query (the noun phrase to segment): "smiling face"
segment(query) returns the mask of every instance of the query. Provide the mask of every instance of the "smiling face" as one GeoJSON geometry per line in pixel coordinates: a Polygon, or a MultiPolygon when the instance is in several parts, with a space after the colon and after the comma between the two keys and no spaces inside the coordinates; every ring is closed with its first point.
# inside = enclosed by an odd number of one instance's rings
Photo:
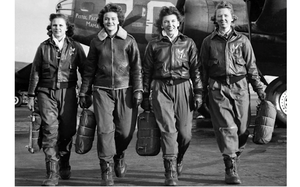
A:
{"type": "Polygon", "coordinates": [[[167,35],[171,36],[175,34],[178,30],[178,28],[180,25],[180,24],[179,20],[178,20],[176,15],[172,14],[173,15],[168,15],[163,17],[162,22],[162,26],[163,30],[167,33],[167,35]]]}
{"type": "Polygon", "coordinates": [[[119,23],[118,14],[114,12],[108,12],[104,14],[103,19],[103,24],[105,28],[108,33],[113,34],[117,31],[119,23]]]}
{"type": "Polygon", "coordinates": [[[52,33],[55,38],[59,40],[63,38],[65,36],[67,29],[66,21],[62,18],[57,18],[53,19],[51,23],[51,27],[52,33]]]}
{"type": "Polygon", "coordinates": [[[216,21],[219,27],[219,29],[224,30],[225,30],[225,31],[230,29],[231,25],[232,25],[233,19],[230,9],[226,8],[220,8],[222,9],[217,9],[216,14],[216,21]]]}

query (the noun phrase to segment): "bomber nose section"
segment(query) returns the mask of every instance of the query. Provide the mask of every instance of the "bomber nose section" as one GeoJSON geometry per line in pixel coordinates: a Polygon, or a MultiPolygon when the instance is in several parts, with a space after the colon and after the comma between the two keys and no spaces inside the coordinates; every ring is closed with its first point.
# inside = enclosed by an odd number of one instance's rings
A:
{"type": "Polygon", "coordinates": [[[72,14],[73,16],[74,6],[75,1],[73,0],[61,0],[56,6],[56,13],[60,13],[68,15],[70,17],[72,14]]]}

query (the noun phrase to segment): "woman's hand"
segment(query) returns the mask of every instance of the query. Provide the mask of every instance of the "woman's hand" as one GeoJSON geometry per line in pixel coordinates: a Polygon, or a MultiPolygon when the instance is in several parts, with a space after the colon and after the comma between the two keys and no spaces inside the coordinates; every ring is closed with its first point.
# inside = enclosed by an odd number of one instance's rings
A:
{"type": "Polygon", "coordinates": [[[27,105],[28,109],[32,111],[33,109],[34,111],[34,97],[28,97],[28,101],[27,105]]]}

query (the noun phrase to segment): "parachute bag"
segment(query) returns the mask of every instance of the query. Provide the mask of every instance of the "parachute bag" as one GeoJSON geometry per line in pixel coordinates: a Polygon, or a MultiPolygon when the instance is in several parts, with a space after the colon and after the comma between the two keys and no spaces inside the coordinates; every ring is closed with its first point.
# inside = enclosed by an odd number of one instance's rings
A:
{"type": "Polygon", "coordinates": [[[42,121],[39,112],[37,111],[32,110],[32,112],[30,116],[31,120],[31,123],[29,123],[29,142],[27,146],[26,147],[30,153],[34,153],[40,151],[42,144],[42,135],[41,127],[42,121]]]}
{"type": "Polygon", "coordinates": [[[274,128],[276,118],[276,114],[277,114],[275,106],[269,101],[265,100],[263,100],[257,107],[257,115],[255,119],[255,126],[254,128],[252,141],[257,144],[266,144],[270,142],[272,138],[272,135],[274,128]]]}
{"type": "Polygon", "coordinates": [[[137,134],[136,151],[138,155],[143,156],[155,156],[159,154],[161,145],[160,144],[160,129],[159,129],[155,119],[154,113],[151,111],[145,111],[139,114],[137,123],[138,129],[137,134]]]}
{"type": "Polygon", "coordinates": [[[90,110],[86,108],[84,108],[81,113],[80,119],[75,142],[75,152],[79,154],[84,154],[90,151],[92,147],[94,139],[96,126],[96,122],[94,113],[90,110]]]}

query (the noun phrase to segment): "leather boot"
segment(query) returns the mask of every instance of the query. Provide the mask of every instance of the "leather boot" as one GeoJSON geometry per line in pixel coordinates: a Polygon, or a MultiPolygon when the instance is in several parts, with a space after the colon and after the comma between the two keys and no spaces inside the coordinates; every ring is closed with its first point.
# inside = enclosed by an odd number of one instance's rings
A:
{"type": "Polygon", "coordinates": [[[237,170],[237,165],[236,160],[237,162],[237,157],[232,157],[225,155],[224,154],[223,158],[225,165],[225,182],[228,184],[241,184],[241,181],[238,175],[237,170]]]}
{"type": "Polygon", "coordinates": [[[71,167],[69,163],[70,153],[68,153],[62,156],[60,156],[59,167],[59,172],[61,179],[65,180],[70,179],[71,175],[71,167]]]}
{"type": "Polygon", "coordinates": [[[60,169],[59,171],[61,179],[66,180],[70,179],[71,175],[71,165],[70,167],[69,162],[62,162],[64,163],[60,163],[60,169]]]}
{"type": "Polygon", "coordinates": [[[180,176],[182,172],[183,168],[183,155],[182,154],[178,154],[177,161],[177,172],[178,176],[180,176]]]}
{"type": "Polygon", "coordinates": [[[125,163],[124,154],[120,155],[115,155],[114,158],[114,168],[116,176],[121,178],[124,177],[125,177],[127,169],[127,164],[125,163]]]}
{"type": "Polygon", "coordinates": [[[177,172],[178,176],[180,176],[182,172],[183,168],[183,161],[179,161],[181,162],[177,162],[177,172]]]}
{"type": "Polygon", "coordinates": [[[113,163],[111,162],[107,162],[104,160],[100,160],[101,174],[103,185],[107,186],[111,186],[114,185],[113,176],[112,171],[113,173],[113,163]]]}
{"type": "Polygon", "coordinates": [[[58,173],[59,169],[58,162],[56,161],[48,161],[50,162],[46,162],[47,175],[47,179],[43,181],[42,186],[54,186],[58,185],[59,175],[58,173]]]}
{"type": "Polygon", "coordinates": [[[177,170],[177,166],[176,162],[177,164],[176,158],[173,158],[169,159],[164,159],[165,176],[165,185],[168,186],[176,186],[178,181],[177,170]]]}
{"type": "Polygon", "coordinates": [[[50,174],[50,164],[47,164],[49,162],[46,162],[46,174],[46,178],[49,178],[50,174]]]}

